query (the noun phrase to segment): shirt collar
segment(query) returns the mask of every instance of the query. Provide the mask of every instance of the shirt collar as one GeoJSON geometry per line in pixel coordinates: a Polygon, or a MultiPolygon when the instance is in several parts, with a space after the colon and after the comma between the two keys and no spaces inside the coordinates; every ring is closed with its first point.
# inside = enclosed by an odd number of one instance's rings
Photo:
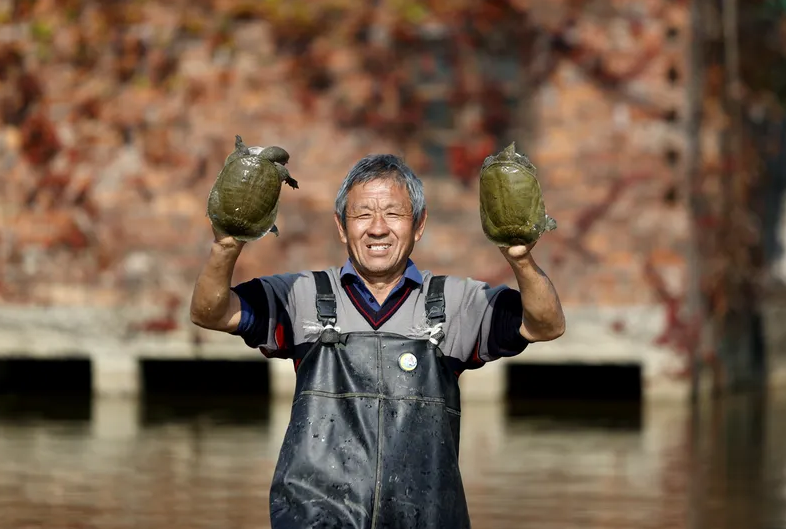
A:
{"type": "MultiPolygon", "coordinates": [[[[421,273],[411,259],[408,259],[406,267],[402,279],[409,279],[419,285],[423,285],[423,278],[421,273]]],[[[361,279],[354,268],[350,259],[347,259],[340,272],[340,275],[342,280],[346,279],[359,280],[361,279]]]]}

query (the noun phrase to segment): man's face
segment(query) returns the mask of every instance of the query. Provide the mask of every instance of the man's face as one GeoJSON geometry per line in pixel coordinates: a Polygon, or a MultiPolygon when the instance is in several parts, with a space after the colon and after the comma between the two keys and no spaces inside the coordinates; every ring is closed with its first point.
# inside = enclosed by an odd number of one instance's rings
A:
{"type": "Polygon", "coordinates": [[[413,213],[409,195],[405,187],[391,178],[382,178],[353,186],[349,191],[346,210],[346,230],[341,224],[340,218],[335,216],[341,241],[347,245],[349,255],[358,272],[366,278],[381,277],[402,271],[414,247],[415,242],[420,240],[425,228],[426,214],[422,219],[418,226],[413,226],[413,213]]]}

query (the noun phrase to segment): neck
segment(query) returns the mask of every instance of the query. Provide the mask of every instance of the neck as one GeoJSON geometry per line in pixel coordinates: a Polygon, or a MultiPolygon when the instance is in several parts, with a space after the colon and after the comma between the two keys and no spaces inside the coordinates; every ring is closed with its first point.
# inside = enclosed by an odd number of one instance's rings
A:
{"type": "Polygon", "coordinates": [[[376,275],[369,274],[361,270],[354,264],[356,272],[363,282],[379,303],[382,303],[402,278],[406,269],[406,263],[398,269],[384,274],[376,275]]]}

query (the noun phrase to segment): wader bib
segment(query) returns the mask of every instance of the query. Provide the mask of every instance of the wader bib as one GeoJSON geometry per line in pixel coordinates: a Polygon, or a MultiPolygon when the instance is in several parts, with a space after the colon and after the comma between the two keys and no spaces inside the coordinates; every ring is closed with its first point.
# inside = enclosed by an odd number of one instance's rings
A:
{"type": "Polygon", "coordinates": [[[336,302],[327,274],[316,272],[317,314],[325,330],[300,361],[290,419],[271,486],[270,505],[272,529],[338,528],[347,529],[466,529],[470,524],[458,463],[459,445],[460,399],[457,378],[448,367],[437,344],[444,336],[440,328],[444,320],[444,276],[431,279],[425,310],[435,330],[430,339],[413,339],[396,334],[376,332],[339,333],[335,328],[336,302]]]}

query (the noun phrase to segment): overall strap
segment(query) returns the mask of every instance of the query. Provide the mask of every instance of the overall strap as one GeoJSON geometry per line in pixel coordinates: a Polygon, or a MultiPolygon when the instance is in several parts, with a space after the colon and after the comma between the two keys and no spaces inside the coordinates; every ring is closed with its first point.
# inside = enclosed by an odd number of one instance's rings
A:
{"type": "Polygon", "coordinates": [[[445,308],[444,287],[446,276],[433,276],[430,281],[428,292],[426,297],[425,306],[426,314],[431,324],[435,325],[446,322],[445,308]]]}
{"type": "Polygon", "coordinates": [[[314,271],[313,274],[315,279],[316,289],[316,301],[317,317],[322,325],[335,324],[337,316],[336,307],[336,298],[332,288],[328,274],[324,271],[314,271]]]}

